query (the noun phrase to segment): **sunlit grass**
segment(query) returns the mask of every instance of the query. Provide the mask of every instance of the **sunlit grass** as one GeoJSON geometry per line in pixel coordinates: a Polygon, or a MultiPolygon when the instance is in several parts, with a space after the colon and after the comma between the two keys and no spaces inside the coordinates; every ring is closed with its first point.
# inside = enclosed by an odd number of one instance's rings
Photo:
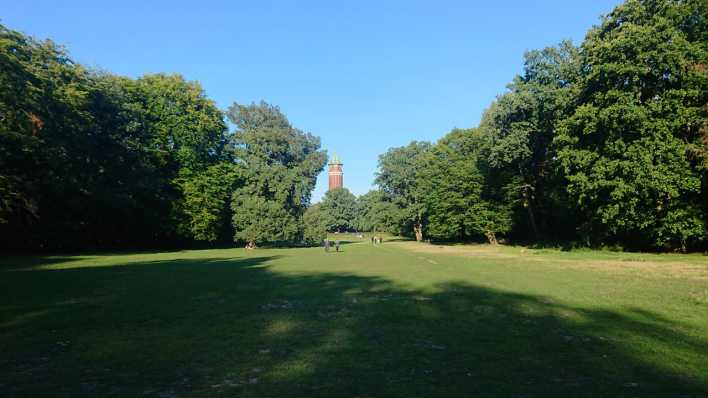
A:
{"type": "Polygon", "coordinates": [[[400,241],[386,235],[383,245],[371,245],[369,236],[331,235],[342,242],[342,251],[326,253],[322,248],[276,249],[230,249],[2,258],[0,268],[0,387],[1,396],[253,396],[706,396],[708,389],[708,265],[704,256],[555,250],[483,245],[429,245],[400,241]]]}

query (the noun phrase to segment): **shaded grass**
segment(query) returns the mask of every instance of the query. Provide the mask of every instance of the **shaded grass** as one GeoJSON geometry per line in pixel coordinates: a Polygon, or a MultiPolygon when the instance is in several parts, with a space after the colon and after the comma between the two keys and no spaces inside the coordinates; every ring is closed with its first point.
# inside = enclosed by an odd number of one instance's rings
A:
{"type": "MultiPolygon", "coordinates": [[[[708,392],[708,287],[704,280],[679,276],[668,278],[644,274],[639,261],[629,272],[615,274],[582,265],[585,261],[622,259],[623,253],[571,253],[575,267],[567,267],[554,251],[530,254],[518,248],[500,248],[507,256],[492,257],[415,251],[405,244],[370,245],[365,236],[364,243],[346,244],[343,252],[325,254],[322,249],[224,249],[135,254],[5,258],[0,261],[0,396],[248,396],[705,396],[708,392]]],[[[667,273],[678,261],[703,266],[702,257],[667,257],[667,273]]]]}

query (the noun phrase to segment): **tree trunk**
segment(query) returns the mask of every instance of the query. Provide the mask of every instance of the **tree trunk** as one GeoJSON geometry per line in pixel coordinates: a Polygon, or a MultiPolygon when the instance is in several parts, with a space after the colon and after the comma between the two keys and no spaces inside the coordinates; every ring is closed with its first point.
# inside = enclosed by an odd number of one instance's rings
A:
{"type": "Polygon", "coordinates": [[[418,242],[422,241],[423,239],[422,225],[419,223],[414,225],[414,230],[417,243],[418,242]]]}
{"type": "Polygon", "coordinates": [[[530,201],[530,199],[527,199],[526,205],[532,230],[537,241],[539,238],[539,234],[534,214],[530,201]]]}
{"type": "MultiPolygon", "coordinates": [[[[530,192],[532,185],[528,184],[524,184],[522,187],[522,194],[524,201],[524,205],[526,208],[529,216],[529,220],[535,239],[538,240],[539,238],[539,234],[534,214],[532,207],[532,196],[530,192]]],[[[523,170],[520,163],[518,166],[519,174],[523,181],[525,181],[523,170]]]]}
{"type": "Polygon", "coordinates": [[[495,245],[499,244],[498,243],[494,232],[489,230],[485,232],[485,234],[490,244],[495,245]]]}
{"type": "Polygon", "coordinates": [[[532,205],[532,197],[530,193],[531,186],[527,184],[522,187],[523,205],[527,210],[530,225],[535,239],[538,240],[539,234],[532,205]]]}

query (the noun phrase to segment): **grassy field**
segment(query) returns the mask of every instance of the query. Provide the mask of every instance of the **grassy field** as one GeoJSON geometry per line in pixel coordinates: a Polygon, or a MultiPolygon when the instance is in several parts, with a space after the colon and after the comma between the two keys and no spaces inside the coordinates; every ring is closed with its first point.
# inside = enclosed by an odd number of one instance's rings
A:
{"type": "Polygon", "coordinates": [[[224,396],[422,397],[426,396],[527,397],[667,396],[708,397],[708,257],[699,255],[661,255],[579,251],[532,250],[520,247],[440,246],[391,241],[375,247],[367,242],[345,244],[341,253],[326,253],[321,249],[231,249],[146,253],[0,258],[0,397],[81,396],[171,397],[224,396]]]}

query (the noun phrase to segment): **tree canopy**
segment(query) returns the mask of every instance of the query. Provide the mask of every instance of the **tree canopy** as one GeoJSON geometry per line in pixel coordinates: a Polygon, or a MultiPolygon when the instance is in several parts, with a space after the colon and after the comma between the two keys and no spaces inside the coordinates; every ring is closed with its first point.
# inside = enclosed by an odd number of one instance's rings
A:
{"type": "Polygon", "coordinates": [[[376,175],[375,181],[391,200],[393,204],[397,206],[401,224],[401,230],[407,233],[411,230],[418,241],[423,240],[423,227],[427,216],[422,193],[420,189],[418,174],[421,169],[426,153],[431,149],[431,144],[427,142],[419,142],[413,141],[407,146],[390,149],[379,157],[379,170],[376,175]]]}
{"type": "Polygon", "coordinates": [[[357,209],[356,196],[351,193],[347,188],[335,188],[326,192],[321,204],[321,210],[326,229],[329,231],[336,231],[340,232],[356,230],[357,209]]]}
{"type": "Polygon", "coordinates": [[[310,196],[315,184],[317,175],[323,170],[326,160],[326,153],[320,150],[320,139],[292,127],[287,119],[276,106],[263,102],[246,106],[235,103],[229,108],[228,119],[237,126],[232,138],[233,155],[246,171],[244,184],[233,192],[232,201],[233,224],[236,240],[258,243],[284,243],[300,241],[303,233],[302,216],[310,202],[310,196]]]}
{"type": "Polygon", "coordinates": [[[708,44],[705,36],[708,31],[705,9],[699,2],[628,1],[606,16],[601,25],[591,29],[581,47],[581,73],[576,84],[574,108],[559,124],[555,143],[559,148],[558,157],[568,182],[567,192],[577,206],[582,219],[578,229],[586,241],[615,241],[636,247],[683,248],[695,245],[706,237],[705,159],[697,155],[706,151],[700,135],[705,134],[708,97],[707,83],[708,44]]]}

